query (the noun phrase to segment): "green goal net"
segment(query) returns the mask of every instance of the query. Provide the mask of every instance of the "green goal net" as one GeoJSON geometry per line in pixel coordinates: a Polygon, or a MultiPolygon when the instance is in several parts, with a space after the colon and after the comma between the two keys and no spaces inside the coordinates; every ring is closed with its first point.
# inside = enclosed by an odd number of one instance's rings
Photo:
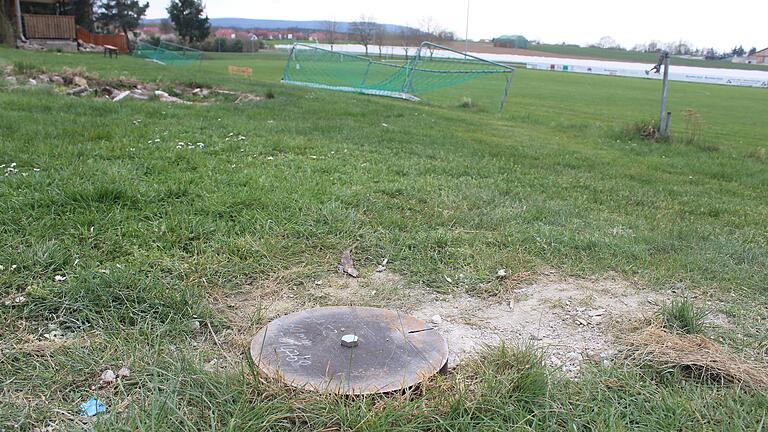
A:
{"type": "Polygon", "coordinates": [[[187,65],[201,60],[203,55],[202,51],[197,50],[187,47],[169,42],[161,41],[159,45],[157,46],[142,42],[139,43],[134,53],[135,56],[164,65],[187,65]]]}
{"type": "Polygon", "coordinates": [[[496,91],[500,96],[499,111],[503,108],[511,83],[514,67],[487,60],[424,41],[410,59],[390,61],[378,61],[368,57],[331,50],[311,45],[296,44],[292,47],[284,72],[283,83],[325,89],[400,98],[410,100],[418,100],[420,95],[437,90],[454,88],[468,82],[490,76],[503,77],[496,91]]]}

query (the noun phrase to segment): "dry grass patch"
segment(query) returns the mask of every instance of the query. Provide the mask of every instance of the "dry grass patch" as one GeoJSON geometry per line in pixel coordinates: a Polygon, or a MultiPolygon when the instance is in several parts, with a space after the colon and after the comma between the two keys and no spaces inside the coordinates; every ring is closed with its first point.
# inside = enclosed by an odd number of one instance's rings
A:
{"type": "Polygon", "coordinates": [[[762,389],[768,388],[768,365],[747,361],[732,353],[700,334],[689,334],[665,330],[659,323],[654,323],[649,326],[634,333],[626,338],[628,360],[636,363],[652,365],[663,368],[681,368],[695,376],[707,378],[722,384],[731,383],[762,389]]]}

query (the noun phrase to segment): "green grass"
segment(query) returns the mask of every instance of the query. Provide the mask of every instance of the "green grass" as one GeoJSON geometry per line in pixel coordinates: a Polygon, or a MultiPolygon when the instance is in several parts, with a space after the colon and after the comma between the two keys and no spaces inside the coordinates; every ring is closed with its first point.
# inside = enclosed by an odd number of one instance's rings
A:
{"type": "MultiPolygon", "coordinates": [[[[646,63],[655,64],[658,60],[659,55],[656,53],[645,53],[619,49],[609,48],[582,47],[572,45],[540,44],[530,45],[529,49],[533,50],[569,56],[585,57],[609,60],[646,63]]],[[[756,64],[733,63],[729,60],[702,60],[673,56],[671,61],[672,65],[717,68],[738,69],[768,71],[768,66],[756,64]]]]}
{"type": "Polygon", "coordinates": [[[707,326],[706,319],[709,313],[703,309],[696,306],[693,302],[686,298],[682,299],[674,299],[667,304],[663,305],[659,311],[659,316],[661,317],[664,327],[672,331],[677,331],[689,334],[702,334],[707,326]]]}
{"type": "MultiPolygon", "coordinates": [[[[211,294],[225,295],[247,284],[256,287],[292,270],[281,282],[294,296],[306,295],[306,284],[333,272],[341,250],[354,246],[357,267],[370,270],[386,256],[391,270],[439,292],[462,290],[489,296],[504,289],[494,277],[500,267],[512,274],[554,268],[568,276],[597,276],[613,272],[659,290],[680,282],[710,298],[728,302],[725,312],[739,327],[721,341],[741,351],[764,345],[768,252],[768,164],[759,154],[766,146],[768,107],[765,90],[673,83],[669,92],[675,120],[684,109],[694,109],[704,122],[702,138],[718,148],[621,138],[626,126],[655,116],[660,88],[654,81],[518,70],[506,111],[497,116],[498,90],[495,81],[432,94],[419,103],[280,86],[285,59],[281,54],[221,55],[193,66],[170,68],[126,57],[110,60],[97,55],[30,53],[0,49],[0,62],[54,71],[75,66],[106,77],[131,76],[144,81],[196,83],[275,96],[259,104],[168,105],[155,101],[111,101],[63,96],[47,88],[0,90],[0,165],[16,163],[17,173],[0,178],[0,298],[23,294],[27,300],[16,306],[0,306],[0,383],[0,430],[70,422],[66,415],[95,392],[115,414],[96,425],[99,430],[352,430],[532,430],[759,430],[765,427],[766,394],[691,380],[673,371],[648,370],[630,365],[587,369],[584,379],[573,383],[542,368],[536,350],[498,349],[413,393],[353,399],[306,395],[256,381],[249,369],[205,372],[202,364],[217,355],[216,349],[199,343],[209,332],[190,329],[190,321],[208,322],[215,332],[230,328],[211,303],[211,294]],[[39,355],[13,348],[49,332],[51,325],[88,342],[39,355]],[[130,366],[132,378],[112,390],[91,391],[105,367],[130,366]],[[226,74],[229,64],[255,68],[252,80],[226,74]],[[178,142],[205,143],[205,149],[176,149],[178,142]],[[458,107],[464,97],[472,97],[473,109],[458,107]],[[443,275],[465,275],[448,283],[443,275]]],[[[684,135],[684,128],[673,120],[673,132],[684,135]]]]}

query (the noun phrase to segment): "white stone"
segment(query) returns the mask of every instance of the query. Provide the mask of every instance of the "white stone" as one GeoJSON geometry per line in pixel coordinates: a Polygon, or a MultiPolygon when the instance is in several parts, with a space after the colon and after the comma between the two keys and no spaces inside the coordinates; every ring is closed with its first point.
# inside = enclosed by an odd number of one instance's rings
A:
{"type": "Polygon", "coordinates": [[[117,102],[123,99],[131,94],[131,92],[129,91],[124,91],[117,95],[113,100],[113,102],[117,102]]]}
{"type": "Polygon", "coordinates": [[[110,369],[106,369],[102,374],[100,379],[102,384],[109,384],[113,383],[116,379],[116,374],[110,369]]]}
{"type": "Polygon", "coordinates": [[[442,318],[440,315],[436,314],[431,317],[431,322],[434,324],[438,324],[442,323],[442,318]]]}

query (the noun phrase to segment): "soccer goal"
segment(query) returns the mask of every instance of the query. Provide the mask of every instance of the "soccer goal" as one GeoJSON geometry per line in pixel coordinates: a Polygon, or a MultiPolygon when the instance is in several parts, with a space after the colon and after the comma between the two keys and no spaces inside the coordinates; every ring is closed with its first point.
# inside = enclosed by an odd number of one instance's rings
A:
{"type": "Polygon", "coordinates": [[[164,65],[186,65],[201,60],[203,55],[202,51],[197,50],[180,45],[164,41],[160,41],[160,45],[156,46],[142,42],[139,43],[133,55],[138,57],[164,65]]]}
{"type": "Polygon", "coordinates": [[[393,62],[378,61],[364,56],[330,50],[316,46],[298,43],[292,46],[284,72],[282,83],[308,87],[399,98],[409,100],[419,100],[419,95],[436,90],[452,88],[485,76],[500,76],[504,78],[497,94],[500,94],[499,112],[502,110],[508,94],[515,69],[510,66],[488,60],[428,42],[423,42],[411,58],[393,62]]]}

